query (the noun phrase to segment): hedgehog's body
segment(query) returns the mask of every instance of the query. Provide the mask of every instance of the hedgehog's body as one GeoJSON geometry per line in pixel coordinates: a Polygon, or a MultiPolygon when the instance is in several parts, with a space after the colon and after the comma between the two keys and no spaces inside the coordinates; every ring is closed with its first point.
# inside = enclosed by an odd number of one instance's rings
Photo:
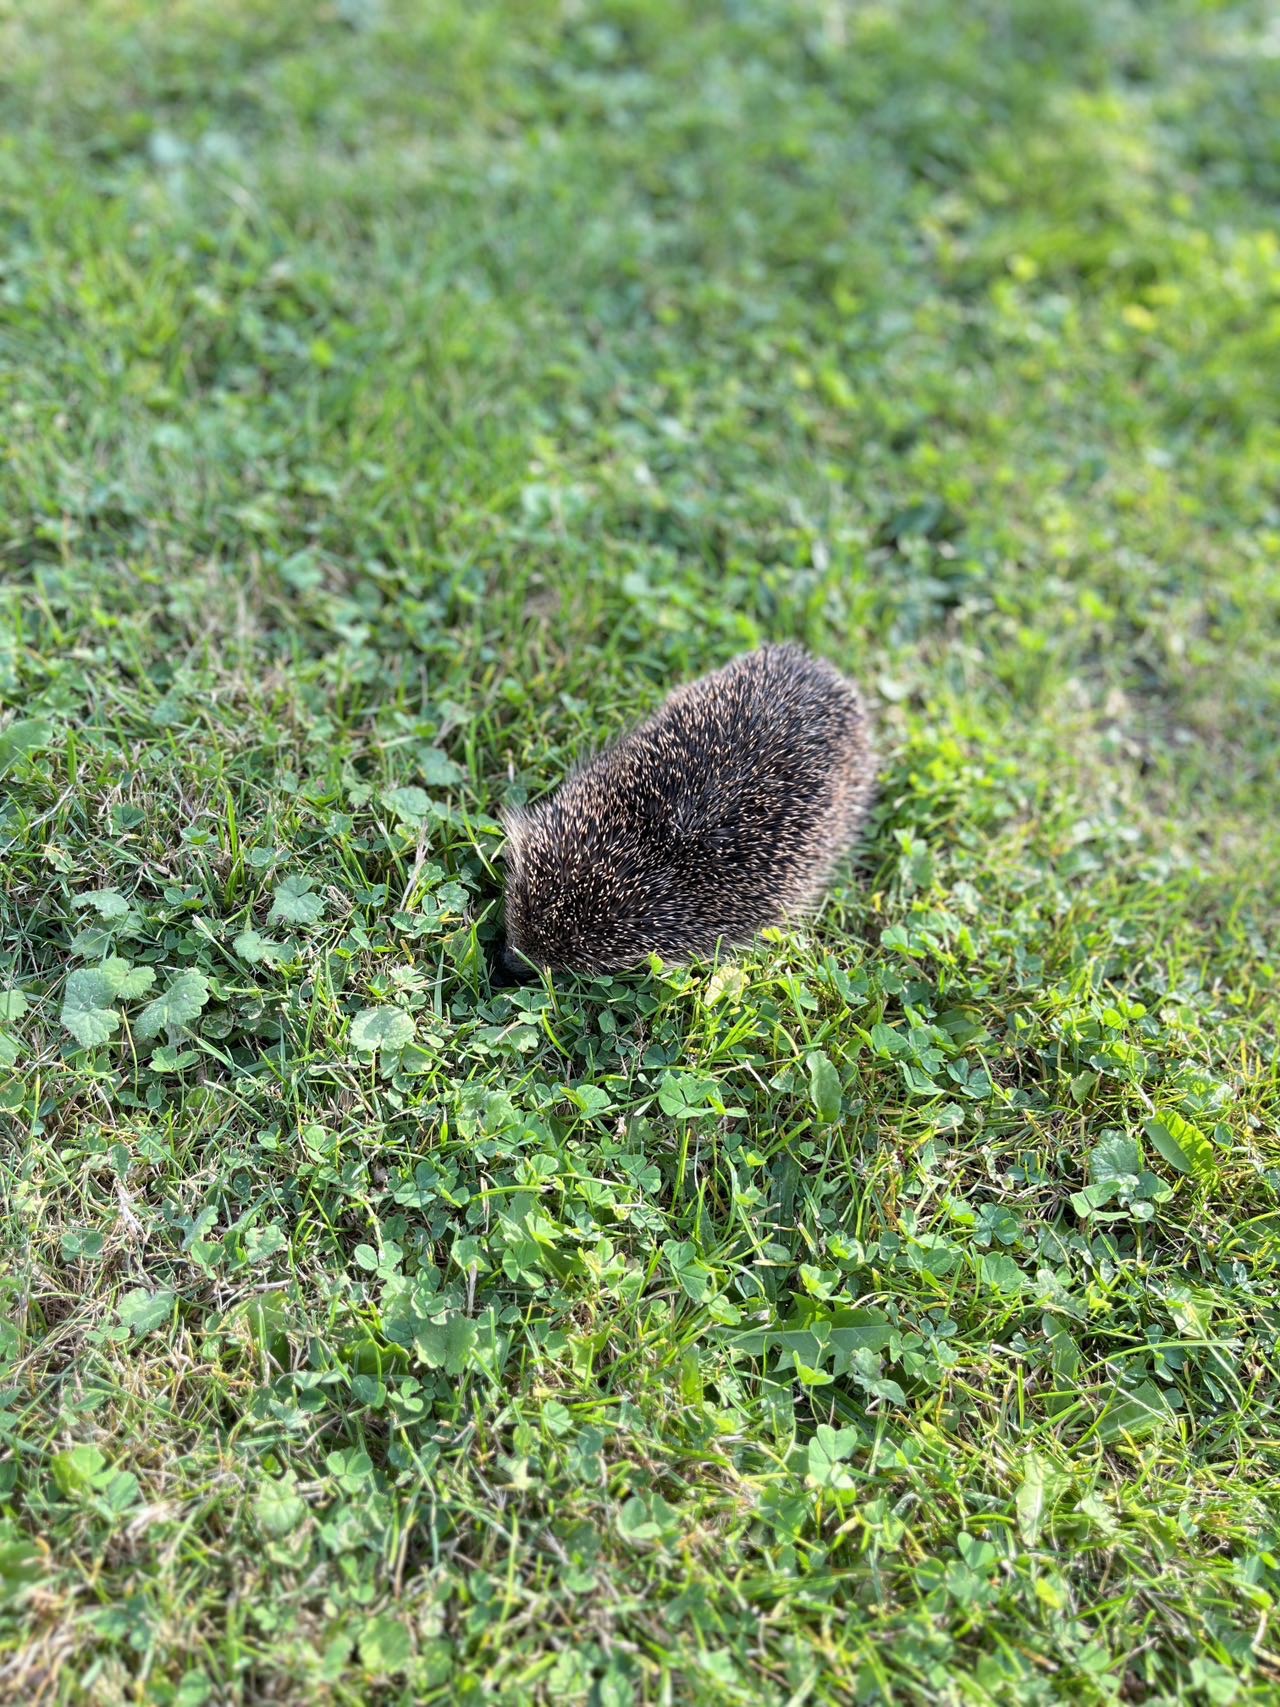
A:
{"type": "Polygon", "coordinates": [[[863,822],[874,788],[874,756],[866,714],[858,691],[831,666],[790,645],[766,647],[674,692],[652,718],[568,777],[554,795],[527,812],[508,814],[507,962],[586,971],[612,971],[634,965],[653,950],[669,960],[711,954],[721,940],[730,947],[816,901],[863,822]]]}

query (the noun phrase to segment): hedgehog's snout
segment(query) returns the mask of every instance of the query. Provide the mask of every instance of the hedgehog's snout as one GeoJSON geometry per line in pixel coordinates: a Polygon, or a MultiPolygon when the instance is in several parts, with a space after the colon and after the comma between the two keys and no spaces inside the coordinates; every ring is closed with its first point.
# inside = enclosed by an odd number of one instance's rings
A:
{"type": "Polygon", "coordinates": [[[518,977],[528,977],[537,973],[536,964],[524,952],[508,943],[503,949],[501,958],[504,969],[518,977]]]}
{"type": "Polygon", "coordinates": [[[538,977],[536,930],[532,929],[525,897],[509,886],[505,901],[504,940],[496,959],[502,973],[504,982],[527,982],[538,977]]]}
{"type": "Polygon", "coordinates": [[[543,966],[554,963],[560,904],[556,896],[547,894],[537,862],[531,867],[526,857],[509,875],[504,908],[505,945],[503,951],[503,967],[523,981],[538,977],[543,966]]]}

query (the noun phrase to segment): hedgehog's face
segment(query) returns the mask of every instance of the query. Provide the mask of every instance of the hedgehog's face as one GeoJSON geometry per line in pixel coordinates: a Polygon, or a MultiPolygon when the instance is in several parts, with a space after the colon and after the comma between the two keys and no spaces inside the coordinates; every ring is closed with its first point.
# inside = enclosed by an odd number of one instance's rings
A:
{"type": "Polygon", "coordinates": [[[614,971],[642,958],[646,946],[618,941],[617,898],[612,873],[602,869],[593,837],[576,818],[565,814],[554,800],[531,814],[505,812],[502,821],[507,832],[504,963],[513,972],[528,974],[531,966],[556,971],[614,971]]]}

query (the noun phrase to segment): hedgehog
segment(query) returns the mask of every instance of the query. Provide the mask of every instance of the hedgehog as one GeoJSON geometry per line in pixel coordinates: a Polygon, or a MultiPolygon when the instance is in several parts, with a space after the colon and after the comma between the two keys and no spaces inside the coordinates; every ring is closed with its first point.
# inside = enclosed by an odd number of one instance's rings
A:
{"type": "Polygon", "coordinates": [[[666,961],[687,962],[747,944],[760,930],[814,905],[864,823],[874,792],[875,756],[867,712],[857,688],[832,666],[792,644],[764,646],[671,693],[653,716],[571,773],[554,793],[528,810],[506,810],[505,968],[604,973],[631,969],[655,952],[666,961]]]}

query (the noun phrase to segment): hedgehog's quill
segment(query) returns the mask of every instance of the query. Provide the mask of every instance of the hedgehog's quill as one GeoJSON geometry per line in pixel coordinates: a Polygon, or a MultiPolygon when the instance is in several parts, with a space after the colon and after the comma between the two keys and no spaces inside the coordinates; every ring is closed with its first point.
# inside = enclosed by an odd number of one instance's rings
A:
{"type": "Polygon", "coordinates": [[[567,778],[554,794],[527,811],[507,813],[506,963],[598,972],[633,966],[653,950],[669,960],[712,954],[719,942],[731,947],[815,902],[863,824],[874,790],[875,757],[867,715],[857,688],[830,665],[789,644],[763,647],[672,693],[655,715],[567,778]]]}

